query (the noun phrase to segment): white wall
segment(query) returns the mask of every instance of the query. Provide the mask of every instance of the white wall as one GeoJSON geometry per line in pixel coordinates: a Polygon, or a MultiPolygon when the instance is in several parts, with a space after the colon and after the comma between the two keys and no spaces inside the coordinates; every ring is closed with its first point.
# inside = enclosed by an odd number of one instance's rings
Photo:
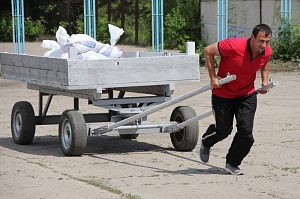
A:
{"type": "MultiPolygon", "coordinates": [[[[227,37],[250,37],[252,30],[254,26],[260,23],[260,0],[229,0],[228,5],[228,28],[227,37]]],[[[201,14],[203,26],[201,35],[203,40],[208,44],[212,43],[217,42],[217,0],[201,0],[201,14]]],[[[271,28],[273,32],[273,37],[277,37],[277,30],[280,25],[281,11],[281,0],[262,0],[262,23],[268,24],[271,28]]],[[[300,0],[292,0],[292,22],[300,25],[300,0]]]]}

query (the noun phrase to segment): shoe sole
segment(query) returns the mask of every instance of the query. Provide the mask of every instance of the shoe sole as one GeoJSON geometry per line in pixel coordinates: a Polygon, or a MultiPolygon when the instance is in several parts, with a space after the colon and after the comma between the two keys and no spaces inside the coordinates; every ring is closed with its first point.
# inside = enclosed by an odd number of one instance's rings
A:
{"type": "Polygon", "coordinates": [[[225,172],[226,171],[231,174],[234,175],[244,175],[242,171],[239,172],[241,173],[235,173],[230,170],[231,169],[225,168],[225,172]]]}
{"type": "Polygon", "coordinates": [[[208,163],[210,161],[203,161],[205,160],[201,159],[201,156],[200,158],[203,163],[208,163]]]}

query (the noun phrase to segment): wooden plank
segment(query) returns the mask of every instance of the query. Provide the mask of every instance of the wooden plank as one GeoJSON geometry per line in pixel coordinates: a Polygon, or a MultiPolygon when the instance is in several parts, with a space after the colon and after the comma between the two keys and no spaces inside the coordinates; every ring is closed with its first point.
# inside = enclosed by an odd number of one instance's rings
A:
{"type": "Polygon", "coordinates": [[[139,57],[140,55],[139,56],[140,52],[138,51],[134,52],[125,52],[125,58],[128,58],[139,57]]]}
{"type": "Polygon", "coordinates": [[[115,90],[129,92],[140,93],[147,94],[160,95],[167,96],[171,96],[174,92],[175,88],[175,84],[168,84],[166,85],[159,85],[147,86],[129,87],[115,88],[115,90]]]}
{"type": "Polygon", "coordinates": [[[67,63],[68,64],[66,59],[61,59],[44,57],[28,55],[23,55],[8,53],[0,53],[1,64],[6,65],[16,66],[32,68],[40,69],[49,70],[59,71],[67,73],[68,67],[67,63]]]}
{"type": "Polygon", "coordinates": [[[68,84],[68,75],[67,73],[68,69],[67,60],[61,59],[56,59],[44,57],[35,56],[27,55],[22,55],[6,53],[1,53],[0,56],[3,74],[3,78],[18,81],[22,81],[30,83],[33,83],[41,85],[46,85],[50,86],[57,85],[56,87],[60,87],[68,84]]]}
{"type": "Polygon", "coordinates": [[[50,94],[67,96],[76,98],[92,100],[94,99],[99,100],[102,94],[102,90],[101,88],[95,89],[77,90],[69,90],[58,88],[47,86],[43,86],[29,83],[28,85],[27,83],[27,88],[33,90],[37,90],[37,91],[50,94]]]}
{"type": "Polygon", "coordinates": [[[3,78],[18,81],[20,81],[32,83],[34,82],[43,85],[50,85],[50,84],[47,83],[52,83],[51,85],[56,84],[62,85],[66,85],[68,83],[67,74],[62,72],[56,71],[38,69],[18,66],[2,65],[3,78]]]}
{"type": "Polygon", "coordinates": [[[140,55],[140,57],[151,57],[164,56],[164,53],[162,52],[142,52],[141,50],[140,55]]]}
{"type": "Polygon", "coordinates": [[[150,52],[140,51],[137,51],[133,52],[125,52],[125,56],[126,58],[137,57],[147,57],[166,56],[177,55],[175,56],[182,55],[187,55],[187,53],[179,53],[181,52],[172,53],[156,52],[150,52]]]}

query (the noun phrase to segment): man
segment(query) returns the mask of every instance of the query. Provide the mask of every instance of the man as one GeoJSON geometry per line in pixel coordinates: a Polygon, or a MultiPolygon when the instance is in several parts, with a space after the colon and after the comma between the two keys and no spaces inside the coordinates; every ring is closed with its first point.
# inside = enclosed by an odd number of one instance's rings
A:
{"type": "MultiPolygon", "coordinates": [[[[260,24],[254,27],[250,38],[229,38],[207,46],[204,50],[204,54],[212,88],[212,107],[215,119],[215,124],[211,124],[202,136],[202,143],[200,149],[200,157],[203,162],[208,162],[211,149],[216,143],[228,137],[231,133],[233,129],[233,119],[235,116],[237,130],[226,157],[225,170],[234,175],[241,175],[243,174],[239,167],[242,161],[248,154],[254,142],[252,131],[253,131],[254,116],[256,111],[257,103],[257,95],[254,84],[256,77],[256,73],[259,69],[261,72],[262,86],[268,84],[268,76],[269,60],[272,53],[272,49],[269,45],[272,36],[272,32],[269,26],[265,24],[260,24]],[[227,74],[232,74],[236,75],[237,79],[224,85],[219,85],[218,80],[227,76],[227,74]],[[221,56],[220,64],[216,75],[214,66],[214,56],[221,56]]],[[[263,94],[269,91],[258,91],[263,94]]]]}

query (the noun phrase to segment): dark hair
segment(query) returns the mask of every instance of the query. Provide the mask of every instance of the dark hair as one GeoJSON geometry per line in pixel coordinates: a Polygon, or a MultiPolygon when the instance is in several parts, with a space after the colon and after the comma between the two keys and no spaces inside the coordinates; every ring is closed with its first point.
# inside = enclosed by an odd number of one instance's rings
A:
{"type": "Polygon", "coordinates": [[[256,25],[253,29],[252,34],[254,35],[255,39],[259,31],[261,31],[265,32],[265,36],[269,36],[271,34],[272,36],[272,31],[270,27],[268,25],[264,24],[260,24],[256,25]]]}

